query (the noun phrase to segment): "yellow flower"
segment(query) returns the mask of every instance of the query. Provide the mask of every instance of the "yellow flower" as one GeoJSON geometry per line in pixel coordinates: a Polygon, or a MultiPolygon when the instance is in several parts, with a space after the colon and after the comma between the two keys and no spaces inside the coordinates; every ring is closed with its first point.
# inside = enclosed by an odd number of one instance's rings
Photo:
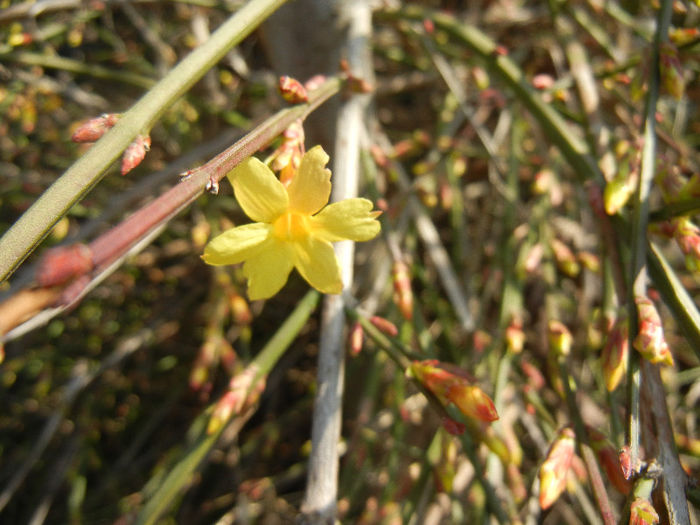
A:
{"type": "Polygon", "coordinates": [[[268,167],[256,158],[250,158],[240,164],[228,174],[235,196],[244,212],[255,222],[228,230],[211,240],[204,249],[203,260],[209,265],[226,265],[244,262],[243,272],[248,281],[248,294],[251,300],[270,298],[284,286],[292,269],[296,269],[313,287],[324,293],[340,294],[343,286],[338,263],[331,242],[343,240],[366,241],[375,237],[381,229],[376,217],[381,213],[372,211],[373,205],[369,200],[360,198],[347,199],[326,206],[331,192],[330,170],[324,168],[330,157],[317,145],[304,155],[296,175],[286,188],[268,167]]]}

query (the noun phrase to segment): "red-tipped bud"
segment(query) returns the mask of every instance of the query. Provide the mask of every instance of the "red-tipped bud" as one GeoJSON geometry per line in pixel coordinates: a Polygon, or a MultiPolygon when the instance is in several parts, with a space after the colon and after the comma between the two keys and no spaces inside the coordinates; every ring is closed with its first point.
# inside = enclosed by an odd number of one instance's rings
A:
{"type": "Polygon", "coordinates": [[[602,369],[608,391],[614,391],[626,373],[629,349],[629,321],[624,315],[617,319],[612,329],[608,332],[607,340],[602,352],[602,369]]]}
{"type": "Polygon", "coordinates": [[[216,405],[208,424],[207,433],[212,434],[219,431],[229,420],[232,417],[241,413],[251,406],[256,403],[265,388],[266,381],[264,377],[256,378],[259,374],[259,368],[254,365],[250,365],[241,373],[233,377],[230,382],[229,389],[222,397],[216,405]]]}
{"type": "Polygon", "coordinates": [[[659,59],[660,73],[662,84],[666,91],[673,96],[677,101],[681,99],[685,90],[685,81],[683,73],[683,69],[680,61],[677,48],[669,42],[664,42],[660,44],[659,53],[659,59]]]}
{"type": "Polygon", "coordinates": [[[660,519],[652,504],[648,499],[642,498],[636,498],[630,506],[630,516],[629,525],[654,525],[658,523],[660,519]]]}
{"type": "Polygon", "coordinates": [[[398,330],[395,324],[382,317],[378,316],[371,316],[370,321],[374,326],[387,335],[391,337],[394,337],[398,335],[398,330]]]}
{"type": "Polygon", "coordinates": [[[489,422],[499,418],[492,400],[478,387],[472,384],[467,373],[458,367],[445,363],[441,363],[435,360],[426,360],[424,361],[414,361],[409,369],[412,375],[428,389],[444,404],[453,403],[465,416],[489,422]]]}
{"type": "Polygon", "coordinates": [[[145,157],[146,153],[150,150],[151,142],[150,136],[146,135],[138,135],[134,141],[127,147],[122,156],[121,169],[121,174],[125,175],[140,164],[145,157]]]}
{"type": "Polygon", "coordinates": [[[404,319],[411,321],[413,314],[413,295],[411,287],[409,267],[402,261],[397,261],[393,263],[392,276],[396,302],[399,309],[404,319]]]}
{"type": "Polygon", "coordinates": [[[91,119],[79,126],[71,136],[71,141],[78,143],[88,143],[97,141],[100,138],[112,127],[117,123],[121,115],[116,113],[106,113],[98,117],[91,119]]]}
{"type": "Polygon", "coordinates": [[[447,392],[447,399],[453,403],[466,416],[481,420],[481,421],[490,422],[497,420],[499,417],[494,404],[490,397],[483,392],[478,386],[465,385],[460,383],[449,388],[447,392]]]}
{"type": "Polygon", "coordinates": [[[517,317],[513,317],[509,325],[505,331],[505,337],[506,347],[508,351],[517,354],[521,353],[524,347],[526,337],[522,327],[522,321],[517,317]]]}
{"type": "Polygon", "coordinates": [[[308,96],[306,88],[297,80],[288,76],[282,76],[279,80],[279,91],[284,100],[290,103],[295,104],[303,103],[308,101],[308,96]]]}
{"type": "Polygon", "coordinates": [[[552,351],[558,355],[569,355],[573,342],[573,336],[567,327],[559,321],[555,320],[550,320],[548,324],[548,339],[551,352],[552,351]]]}
{"type": "Polygon", "coordinates": [[[576,277],[580,272],[580,266],[575,256],[569,247],[565,243],[555,238],[551,240],[550,245],[558,268],[566,275],[570,277],[576,277]]]}
{"type": "Polygon", "coordinates": [[[545,510],[554,504],[564,490],[566,486],[568,472],[573,460],[575,448],[575,435],[573,429],[566,427],[559,432],[551,446],[545,459],[540,468],[538,476],[540,489],[539,498],[540,507],[545,510]]]}
{"type": "Polygon", "coordinates": [[[361,351],[363,346],[364,335],[364,331],[362,326],[359,322],[355,322],[352,326],[349,336],[349,349],[350,355],[354,357],[358,355],[361,351]]]}
{"type": "Polygon", "coordinates": [[[625,476],[622,469],[618,452],[605,435],[591,427],[587,428],[591,446],[596,454],[601,465],[610,483],[620,492],[625,495],[629,493],[633,485],[625,476]]]}
{"type": "Polygon", "coordinates": [[[53,248],[47,251],[40,260],[36,275],[37,284],[42,287],[47,287],[62,284],[71,279],[86,274],[92,270],[94,266],[91,249],[86,245],[82,244],[74,244],[69,246],[53,248]]]}
{"type": "Polygon", "coordinates": [[[665,339],[661,319],[659,314],[653,302],[648,297],[636,296],[635,301],[637,306],[639,325],[639,332],[633,343],[635,349],[639,351],[646,359],[653,363],[662,363],[670,366],[673,365],[673,358],[665,339]]]}

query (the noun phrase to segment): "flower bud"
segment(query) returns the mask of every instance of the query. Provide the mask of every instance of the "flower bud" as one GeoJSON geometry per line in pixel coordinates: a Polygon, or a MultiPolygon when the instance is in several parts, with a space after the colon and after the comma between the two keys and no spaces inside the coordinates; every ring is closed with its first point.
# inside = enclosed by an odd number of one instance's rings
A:
{"type": "Polygon", "coordinates": [[[539,499],[540,507],[544,510],[554,504],[564,490],[566,486],[568,472],[573,460],[575,447],[575,435],[573,430],[569,427],[564,427],[558,434],[552,444],[543,463],[540,468],[538,476],[539,480],[539,499]]]}
{"type": "Polygon", "coordinates": [[[131,144],[127,147],[122,156],[121,169],[121,174],[125,175],[140,164],[145,157],[146,153],[150,150],[151,143],[151,139],[149,135],[138,135],[131,144]]]}
{"type": "Polygon", "coordinates": [[[404,319],[411,321],[413,314],[413,296],[411,286],[409,268],[403,261],[395,261],[393,265],[392,276],[396,302],[399,309],[404,319]]]}
{"type": "Polygon", "coordinates": [[[121,115],[117,113],[106,113],[98,117],[89,120],[78,127],[71,136],[71,141],[78,143],[88,143],[97,141],[100,138],[112,127],[117,123],[121,115]]]}
{"type": "Polygon", "coordinates": [[[637,498],[630,504],[630,516],[629,525],[653,525],[659,523],[659,516],[652,504],[648,499],[642,498],[637,498]]]}
{"type": "Polygon", "coordinates": [[[550,245],[559,270],[569,277],[576,277],[580,272],[580,267],[575,256],[569,247],[565,243],[555,238],[551,240],[550,245]]]}
{"type": "Polygon", "coordinates": [[[292,104],[296,104],[303,103],[308,101],[308,95],[305,87],[297,80],[288,76],[282,76],[279,80],[279,91],[284,100],[292,104]]]}
{"type": "Polygon", "coordinates": [[[363,347],[364,331],[362,326],[359,322],[355,322],[352,327],[350,331],[349,337],[350,355],[354,357],[358,355],[363,347]]]}
{"type": "Polygon", "coordinates": [[[614,325],[608,334],[606,343],[602,352],[602,369],[605,380],[607,390],[611,392],[615,390],[626,373],[627,369],[627,358],[629,351],[629,322],[626,315],[622,315],[616,321],[614,325]]]}
{"type": "Polygon", "coordinates": [[[548,324],[548,338],[550,350],[561,356],[569,355],[573,341],[573,337],[571,333],[565,325],[559,321],[555,320],[550,320],[548,324]]]}
{"type": "Polygon", "coordinates": [[[655,364],[662,363],[671,366],[673,365],[673,358],[665,339],[660,316],[653,302],[646,297],[640,296],[636,296],[635,301],[637,306],[639,325],[639,332],[633,343],[634,348],[640,352],[646,359],[655,364]]]}
{"type": "Polygon", "coordinates": [[[525,334],[522,328],[522,322],[519,318],[514,316],[505,331],[505,338],[507,351],[516,354],[518,354],[522,352],[526,338],[525,334]]]}
{"type": "Polygon", "coordinates": [[[394,337],[398,335],[398,330],[395,324],[382,317],[378,316],[371,316],[370,321],[374,326],[385,334],[391,337],[394,337]]]}
{"type": "Polygon", "coordinates": [[[456,366],[434,360],[426,360],[422,361],[414,361],[411,365],[409,372],[445,405],[453,403],[465,416],[487,422],[498,420],[498,415],[492,400],[477,386],[473,385],[465,371],[456,366]]]}
{"type": "Polygon", "coordinates": [[[487,395],[477,386],[468,385],[460,383],[449,387],[446,396],[465,416],[481,420],[487,422],[491,422],[499,419],[495,406],[491,398],[487,395]]]}
{"type": "Polygon", "coordinates": [[[259,373],[259,367],[252,364],[241,373],[232,378],[229,385],[229,389],[222,397],[216,405],[208,424],[207,433],[212,434],[217,432],[228,422],[230,418],[239,414],[245,411],[257,401],[264,390],[266,382],[265,377],[260,377],[255,380],[259,373]]]}

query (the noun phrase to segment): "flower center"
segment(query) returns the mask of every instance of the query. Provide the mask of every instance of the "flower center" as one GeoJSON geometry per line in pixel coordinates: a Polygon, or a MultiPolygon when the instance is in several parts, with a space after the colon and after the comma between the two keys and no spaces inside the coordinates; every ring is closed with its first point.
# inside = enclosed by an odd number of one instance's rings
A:
{"type": "Polygon", "coordinates": [[[281,240],[288,241],[298,241],[308,235],[309,231],[306,216],[296,213],[290,211],[285,213],[275,220],[273,227],[273,232],[275,236],[281,240]]]}

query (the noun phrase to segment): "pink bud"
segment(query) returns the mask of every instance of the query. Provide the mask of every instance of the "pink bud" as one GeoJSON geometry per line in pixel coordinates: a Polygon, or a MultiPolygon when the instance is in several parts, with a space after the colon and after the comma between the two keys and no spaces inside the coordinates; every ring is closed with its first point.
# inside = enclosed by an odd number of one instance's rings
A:
{"type": "Polygon", "coordinates": [[[409,267],[404,262],[400,261],[396,261],[393,265],[392,274],[396,303],[404,319],[411,321],[413,314],[413,295],[411,287],[409,267]]]}
{"type": "Polygon", "coordinates": [[[240,414],[256,403],[264,390],[266,382],[265,377],[260,377],[256,380],[255,378],[259,375],[259,368],[255,365],[249,365],[243,372],[233,377],[230,382],[228,391],[226,392],[215,406],[207,428],[207,433],[212,434],[219,431],[229,420],[232,417],[240,414]]]}
{"type": "Polygon", "coordinates": [[[363,346],[364,332],[362,325],[358,322],[355,322],[351,328],[349,337],[350,347],[349,351],[351,356],[356,357],[361,351],[363,346]]]}
{"type": "Polygon", "coordinates": [[[279,80],[279,91],[282,97],[288,102],[294,104],[303,103],[308,101],[308,95],[305,87],[297,80],[288,76],[282,76],[279,80]]]}
{"type": "Polygon", "coordinates": [[[78,143],[84,143],[95,142],[100,138],[112,127],[117,123],[121,115],[116,113],[106,113],[98,117],[91,119],[81,125],[76,129],[71,138],[72,141],[78,143]]]}
{"type": "Polygon", "coordinates": [[[398,335],[398,330],[395,324],[382,317],[378,316],[371,316],[370,321],[374,326],[387,335],[391,337],[394,337],[398,335]]]}
{"type": "Polygon", "coordinates": [[[121,170],[121,174],[124,175],[140,164],[145,157],[146,153],[150,150],[151,142],[150,136],[146,135],[138,135],[134,141],[127,147],[122,156],[121,170]]]}

